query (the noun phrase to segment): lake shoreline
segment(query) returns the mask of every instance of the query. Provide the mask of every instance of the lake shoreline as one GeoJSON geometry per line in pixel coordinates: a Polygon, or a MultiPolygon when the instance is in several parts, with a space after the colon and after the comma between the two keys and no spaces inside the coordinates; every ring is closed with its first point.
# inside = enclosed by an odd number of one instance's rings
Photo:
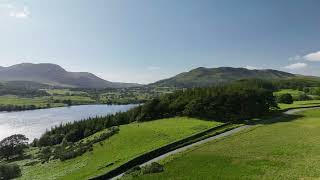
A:
{"type": "Polygon", "coordinates": [[[118,105],[138,105],[142,104],[140,103],[123,104],[110,104],[96,103],[92,103],[90,104],[77,104],[69,106],[67,105],[62,106],[46,107],[38,107],[27,109],[20,110],[16,110],[10,111],[0,110],[0,113],[8,113],[19,112],[32,111],[36,110],[51,109],[59,108],[70,107],[82,106],[99,105],[111,105],[109,106],[118,105]]]}
{"type": "Polygon", "coordinates": [[[91,104],[89,105],[80,105],[42,109],[24,111],[12,112],[0,112],[0,139],[7,137],[14,134],[25,134],[31,141],[35,138],[39,138],[45,131],[59,125],[96,117],[102,117],[106,116],[120,112],[124,112],[129,110],[139,105],[132,104],[130,105],[97,105],[91,104]]]}

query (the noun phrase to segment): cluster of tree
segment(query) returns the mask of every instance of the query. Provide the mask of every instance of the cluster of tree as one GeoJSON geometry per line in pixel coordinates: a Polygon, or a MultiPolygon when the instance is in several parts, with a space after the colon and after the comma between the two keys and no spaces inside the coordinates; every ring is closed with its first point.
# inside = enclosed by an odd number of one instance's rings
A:
{"type": "Polygon", "coordinates": [[[32,110],[39,109],[41,108],[34,105],[14,105],[10,104],[4,105],[5,104],[1,105],[0,106],[0,111],[5,111],[9,112],[13,111],[17,111],[32,110]]]}
{"type": "Polygon", "coordinates": [[[101,134],[100,135],[90,139],[88,139],[84,142],[81,141],[77,143],[74,143],[68,142],[66,138],[64,139],[63,140],[61,144],[57,145],[52,148],[49,146],[43,147],[40,154],[40,158],[43,162],[47,162],[50,158],[55,159],[59,159],[63,161],[74,158],[80,156],[85,153],[93,150],[93,144],[100,142],[100,143],[105,140],[116,134],[120,131],[119,127],[111,127],[105,132],[101,134]]]}
{"type": "Polygon", "coordinates": [[[319,79],[305,78],[293,78],[289,79],[285,79],[279,80],[273,82],[274,86],[275,86],[279,89],[293,89],[302,91],[306,88],[304,87],[319,87],[320,85],[320,81],[319,79]]]}
{"type": "Polygon", "coordinates": [[[27,138],[23,135],[19,134],[15,134],[0,141],[0,158],[5,158],[8,160],[13,157],[18,157],[23,156],[24,149],[28,148],[28,138],[27,138]]]}
{"type": "Polygon", "coordinates": [[[19,85],[19,81],[17,85],[14,85],[14,82],[11,82],[9,83],[0,84],[0,96],[5,95],[14,95],[24,97],[36,97],[45,96],[49,96],[49,94],[45,91],[34,88],[28,87],[30,86],[23,85],[19,85]]]}
{"type": "Polygon", "coordinates": [[[237,82],[229,85],[207,88],[198,88],[183,90],[164,96],[159,99],[154,99],[139,107],[140,111],[135,118],[139,121],[146,121],[161,118],[176,116],[185,116],[198,117],[218,120],[223,121],[237,121],[257,117],[270,111],[270,109],[277,108],[277,104],[273,95],[273,91],[274,87],[268,83],[261,80],[247,80],[245,81],[237,82]]]}
{"type": "Polygon", "coordinates": [[[303,91],[308,94],[313,95],[315,95],[320,96],[320,87],[306,87],[306,89],[305,87],[303,91]]]}
{"type": "Polygon", "coordinates": [[[278,103],[291,104],[292,104],[294,100],[293,99],[292,95],[288,93],[284,93],[286,94],[282,94],[278,96],[277,95],[277,99],[276,97],[278,103]]]}
{"type": "Polygon", "coordinates": [[[16,164],[0,164],[0,179],[3,180],[8,180],[20,177],[21,175],[21,171],[20,167],[16,164]]]}
{"type": "Polygon", "coordinates": [[[277,104],[273,95],[274,86],[267,82],[260,80],[246,80],[231,84],[217,87],[203,88],[197,88],[177,91],[171,94],[164,95],[147,102],[144,104],[126,112],[119,113],[103,117],[90,118],[88,119],[54,127],[43,135],[36,143],[39,146],[47,146],[59,144],[65,139],[70,142],[76,142],[97,132],[103,129],[124,124],[127,124],[136,121],[148,121],[162,118],[178,116],[187,116],[207,118],[223,121],[237,121],[257,117],[269,112],[272,109],[277,108],[277,104]]]}

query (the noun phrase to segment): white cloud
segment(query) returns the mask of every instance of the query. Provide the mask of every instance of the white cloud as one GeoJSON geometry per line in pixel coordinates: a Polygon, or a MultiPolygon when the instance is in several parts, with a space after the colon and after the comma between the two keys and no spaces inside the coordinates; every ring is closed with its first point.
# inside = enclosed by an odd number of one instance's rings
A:
{"type": "Polygon", "coordinates": [[[246,65],[248,66],[243,67],[250,70],[254,70],[263,69],[261,68],[260,68],[252,66],[246,65]]]}
{"type": "Polygon", "coordinates": [[[304,58],[299,55],[295,55],[297,56],[291,57],[290,56],[289,61],[298,61],[303,59],[304,58]]]}
{"type": "Polygon", "coordinates": [[[10,16],[12,17],[21,18],[28,18],[30,15],[31,14],[28,7],[26,6],[24,6],[22,10],[16,11],[14,11],[10,12],[10,16]]]}
{"type": "Polygon", "coordinates": [[[28,7],[29,6],[24,6],[13,4],[8,3],[6,4],[0,4],[0,15],[5,16],[13,17],[16,18],[21,19],[25,19],[30,17],[31,13],[28,7]]]}
{"type": "Polygon", "coordinates": [[[311,53],[304,56],[303,58],[308,61],[320,61],[320,51],[312,53],[311,53]]]}
{"type": "Polygon", "coordinates": [[[296,70],[304,68],[308,66],[306,63],[302,63],[298,62],[300,63],[296,63],[288,65],[283,68],[291,70],[296,70]]]}

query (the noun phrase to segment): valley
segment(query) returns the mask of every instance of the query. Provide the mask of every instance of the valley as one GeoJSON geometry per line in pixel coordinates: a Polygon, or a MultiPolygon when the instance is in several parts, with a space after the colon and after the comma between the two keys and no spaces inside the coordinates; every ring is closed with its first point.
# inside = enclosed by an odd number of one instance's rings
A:
{"type": "MultiPolygon", "coordinates": [[[[237,170],[237,165],[222,164],[236,161],[224,156],[233,153],[230,149],[234,149],[232,142],[242,142],[241,147],[248,141],[253,142],[265,132],[258,131],[249,137],[244,137],[239,140],[228,140],[246,134],[254,133],[256,129],[262,129],[281,124],[298,122],[309,118],[298,115],[283,115],[282,112],[303,108],[320,107],[320,81],[314,77],[304,77],[284,72],[269,70],[248,70],[240,68],[216,68],[212,69],[198,68],[177,77],[186,76],[182,82],[164,85],[158,82],[138,87],[102,88],[68,87],[56,86],[23,80],[2,82],[0,89],[0,109],[7,112],[0,113],[0,122],[1,138],[15,138],[13,134],[20,134],[29,138],[25,143],[22,154],[12,154],[0,162],[20,167],[21,173],[18,179],[72,179],[111,178],[125,172],[123,179],[161,179],[167,177],[175,177],[179,178],[209,176],[205,172],[212,173],[208,169],[215,168],[218,172],[216,178],[224,177],[231,178],[238,176],[243,172],[248,178],[263,174],[260,166],[253,165],[257,170],[244,166],[250,160],[245,155],[243,162],[239,161],[241,170],[237,170]],[[162,154],[190,145],[190,149],[185,152],[178,153],[161,160],[158,165],[152,164],[141,169],[137,168],[136,158],[142,162],[147,162],[151,157],[156,158],[162,154]],[[188,154],[198,152],[202,154],[201,148],[212,147],[218,142],[225,143],[208,155],[199,157],[188,154]],[[226,166],[235,170],[234,174],[226,175],[221,168],[226,166]],[[212,81],[204,80],[212,76],[229,78],[212,81]],[[146,168],[156,169],[155,167],[162,169],[161,173],[150,172],[146,168]],[[202,164],[210,163],[200,175],[195,172],[202,172],[202,164]],[[207,142],[196,147],[191,145],[202,141],[207,142]],[[184,174],[184,169],[195,169],[188,173],[184,174]],[[275,119],[275,122],[268,123],[267,119],[275,119]],[[220,154],[216,151],[222,151],[227,154],[220,154]],[[231,133],[230,137],[222,135],[231,133]],[[185,162],[191,166],[184,167],[185,162]],[[195,80],[201,84],[194,84],[195,80]],[[183,158],[185,153],[188,159],[183,158]],[[241,72],[246,75],[240,76],[241,72]],[[233,130],[238,133],[233,134],[233,130]]],[[[262,161],[267,163],[262,165],[268,167],[270,159],[262,161]]],[[[233,158],[241,156],[238,152],[233,158]]],[[[317,110],[310,110],[316,114],[317,110]]],[[[252,147],[252,154],[256,147],[252,147]]],[[[268,133],[275,130],[271,128],[268,133]]]]}

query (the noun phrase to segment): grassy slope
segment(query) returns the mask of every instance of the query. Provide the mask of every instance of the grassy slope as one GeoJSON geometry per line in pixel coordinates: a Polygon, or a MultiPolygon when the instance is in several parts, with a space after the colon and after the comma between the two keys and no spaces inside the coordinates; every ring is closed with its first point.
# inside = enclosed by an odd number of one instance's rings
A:
{"type": "Polygon", "coordinates": [[[274,93],[275,96],[277,96],[288,93],[289,94],[291,94],[294,99],[296,99],[301,95],[306,94],[303,92],[298,90],[288,89],[283,89],[279,91],[274,93]]]}
{"type": "Polygon", "coordinates": [[[210,179],[311,179],[320,177],[319,161],[320,147],[319,140],[320,142],[320,110],[312,110],[300,114],[303,116],[293,121],[285,121],[272,124],[261,125],[220,140],[214,141],[188,151],[188,152],[173,156],[164,161],[165,169],[164,173],[143,176],[137,179],[210,179]]]}
{"type": "Polygon", "coordinates": [[[316,106],[320,106],[320,100],[311,100],[307,101],[296,101],[292,104],[279,104],[280,109],[284,110],[287,109],[293,108],[304,107],[316,106]]]}
{"type": "MultiPolygon", "coordinates": [[[[166,119],[143,123],[137,123],[126,125],[120,127],[120,133],[105,141],[103,145],[97,144],[94,147],[94,151],[77,158],[65,162],[55,161],[45,164],[40,164],[33,166],[24,166],[22,179],[86,179],[105,172],[114,168],[134,157],[169,143],[183,138],[190,135],[218,125],[220,125],[220,123],[187,118],[172,118],[170,119],[166,119]],[[113,165],[106,167],[109,163],[115,163],[113,165]]],[[[21,161],[21,165],[28,163],[25,161],[21,161]]]]}

